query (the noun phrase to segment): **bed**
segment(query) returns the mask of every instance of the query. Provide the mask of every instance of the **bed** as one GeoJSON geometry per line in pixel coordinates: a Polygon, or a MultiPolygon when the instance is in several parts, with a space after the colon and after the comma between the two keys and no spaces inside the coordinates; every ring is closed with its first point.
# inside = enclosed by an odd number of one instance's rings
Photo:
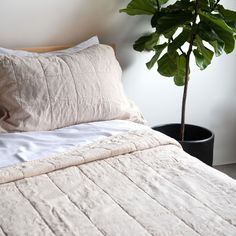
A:
{"type": "MultiPolygon", "coordinates": [[[[107,235],[169,235],[173,236],[215,235],[236,236],[236,181],[226,175],[206,165],[200,161],[184,152],[178,142],[171,138],[150,128],[141,122],[142,118],[134,105],[120,99],[123,95],[117,91],[120,87],[113,84],[110,89],[117,88],[111,94],[105,90],[106,96],[110,98],[103,107],[100,98],[98,108],[91,107],[93,112],[82,109],[82,114],[76,117],[82,120],[74,124],[74,115],[67,110],[61,119],[59,112],[54,115],[46,110],[43,115],[35,105],[42,106],[38,100],[28,111],[29,104],[25,105],[24,97],[21,93],[11,93],[19,87],[7,91],[7,96],[0,96],[0,108],[5,104],[12,106],[14,100],[9,100],[10,95],[18,102],[19,107],[12,109],[5,107],[0,110],[2,117],[0,140],[0,235],[107,235]],[[85,114],[95,114],[93,119],[87,118],[85,114]],[[104,114],[110,118],[106,120],[102,118],[104,114]],[[119,98],[118,100],[112,99],[116,94],[119,98]],[[15,99],[20,94],[22,99],[15,99]],[[48,119],[42,118],[45,114],[48,119]],[[38,121],[36,126],[34,118],[38,121]],[[105,107],[109,112],[104,111],[105,107]]],[[[10,68],[0,69],[0,81],[7,74],[8,82],[11,75],[16,82],[18,77],[22,79],[27,77],[26,82],[30,81],[31,77],[19,70],[18,65],[22,68],[22,63],[17,56],[7,56],[7,62],[16,63],[10,68]],[[17,72],[17,76],[13,75],[12,68],[17,72]]],[[[94,64],[90,67],[98,80],[107,76],[103,73],[108,73],[109,81],[112,80],[109,70],[113,60],[108,60],[105,69],[101,71],[101,61],[107,60],[97,54],[99,59],[98,70],[94,64]]],[[[58,73],[59,68],[63,68],[62,60],[67,63],[72,56],[64,57],[61,60],[53,58],[52,62],[60,61],[59,67],[54,67],[41,76],[46,76],[53,71],[58,73]]],[[[94,53],[96,48],[92,46],[83,58],[91,61],[90,52],[94,53]]],[[[29,63],[34,64],[31,59],[23,59],[24,64],[29,69],[29,63]]],[[[34,97],[37,91],[30,93],[27,89],[27,99],[31,99],[28,94],[34,97]]],[[[98,46],[99,53],[110,49],[98,46]]],[[[60,102],[65,106],[65,93],[63,99],[59,97],[60,102]]],[[[37,58],[37,63],[50,59],[37,58]]],[[[69,66],[72,71],[70,77],[74,75],[72,62],[69,66]]],[[[92,90],[94,95],[99,87],[92,90]]],[[[41,98],[45,98],[44,103],[48,102],[43,94],[41,98]]],[[[80,68],[83,64],[80,59],[80,68]]],[[[51,65],[47,63],[47,69],[51,65]]],[[[40,107],[40,111],[45,108],[40,107]]]]}

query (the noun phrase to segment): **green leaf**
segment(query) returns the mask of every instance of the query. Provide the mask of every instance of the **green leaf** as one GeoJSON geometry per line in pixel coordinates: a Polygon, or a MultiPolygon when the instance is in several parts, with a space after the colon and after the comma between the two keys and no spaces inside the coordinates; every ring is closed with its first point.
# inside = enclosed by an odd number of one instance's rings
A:
{"type": "Polygon", "coordinates": [[[195,42],[196,40],[197,47],[198,48],[193,51],[195,56],[197,66],[202,70],[203,70],[210,64],[214,54],[211,50],[204,46],[200,37],[198,36],[197,35],[195,42]]]}
{"type": "Polygon", "coordinates": [[[120,12],[124,12],[128,14],[129,15],[151,15],[155,13],[157,8],[157,1],[155,0],[132,0],[125,9],[121,9],[120,12]]]}
{"type": "Polygon", "coordinates": [[[176,12],[181,10],[182,11],[187,11],[191,10],[190,11],[194,10],[194,4],[195,6],[194,2],[190,2],[189,0],[180,0],[182,1],[177,1],[173,4],[167,6],[166,8],[161,8],[162,12],[169,13],[176,12]]]}
{"type": "Polygon", "coordinates": [[[209,42],[212,46],[214,49],[216,56],[218,56],[222,55],[222,54],[224,50],[224,46],[225,46],[224,42],[222,43],[218,41],[211,41],[213,42],[209,42]]]}
{"type": "Polygon", "coordinates": [[[218,5],[218,10],[223,17],[224,20],[231,29],[236,33],[236,12],[231,10],[225,9],[222,5],[218,5]]]}
{"type": "Polygon", "coordinates": [[[183,86],[185,84],[185,80],[186,66],[186,56],[182,54],[183,55],[178,56],[177,59],[177,71],[174,77],[174,81],[177,86],[183,86]]]}
{"type": "Polygon", "coordinates": [[[205,12],[204,12],[200,10],[199,13],[201,19],[206,22],[209,22],[214,26],[218,27],[227,32],[232,34],[233,32],[231,28],[224,22],[225,21],[217,17],[212,14],[205,12]]]}
{"type": "Polygon", "coordinates": [[[216,56],[220,56],[223,52],[225,45],[224,41],[217,35],[213,28],[210,27],[210,26],[203,22],[200,22],[198,26],[197,33],[201,38],[211,44],[214,49],[216,56]]]}
{"type": "Polygon", "coordinates": [[[175,33],[178,28],[174,28],[169,31],[163,34],[166,39],[171,39],[175,33]]]}
{"type": "Polygon", "coordinates": [[[216,40],[220,40],[222,41],[211,26],[210,28],[210,25],[205,23],[206,22],[200,22],[198,25],[197,30],[197,34],[201,36],[200,37],[204,40],[208,42],[216,40]]]}
{"type": "Polygon", "coordinates": [[[199,14],[200,14],[201,21],[204,22],[212,28],[221,40],[223,40],[225,44],[225,46],[224,50],[227,54],[232,52],[233,51],[235,46],[234,31],[226,24],[224,20],[221,19],[209,14],[204,12],[200,12],[199,14]]]}
{"type": "Polygon", "coordinates": [[[234,49],[235,45],[235,40],[233,34],[229,33],[225,31],[220,28],[215,27],[214,29],[218,36],[224,41],[225,45],[224,50],[227,54],[231,53],[234,49]]]}
{"type": "Polygon", "coordinates": [[[166,43],[159,45],[155,46],[155,54],[152,58],[148,63],[146,63],[147,68],[150,69],[152,68],[159,58],[163,50],[166,48],[167,44],[168,43],[166,43]]]}
{"type": "Polygon", "coordinates": [[[227,24],[234,32],[236,35],[236,22],[232,21],[228,21],[226,22],[227,24]]]}
{"type": "Polygon", "coordinates": [[[156,26],[157,22],[159,18],[165,15],[165,13],[160,11],[156,11],[152,18],[151,19],[151,25],[154,29],[156,26]]]}
{"type": "Polygon", "coordinates": [[[184,29],[172,42],[168,45],[168,51],[170,52],[175,51],[183,45],[188,40],[190,32],[189,31],[184,29]]]}
{"type": "Polygon", "coordinates": [[[158,35],[155,31],[154,33],[149,34],[141,37],[137,40],[135,42],[133,46],[133,47],[135,50],[140,52],[145,50],[148,51],[153,50],[153,47],[158,43],[159,39],[159,33],[158,35]]]}
{"type": "Polygon", "coordinates": [[[167,53],[162,56],[158,61],[158,72],[162,75],[168,77],[172,77],[176,74],[177,68],[177,61],[178,53],[176,52],[172,52],[174,53],[167,53]]]}
{"type": "Polygon", "coordinates": [[[236,11],[229,10],[224,8],[223,6],[219,4],[217,10],[218,8],[218,10],[223,16],[226,20],[235,21],[236,23],[236,11]]]}
{"type": "Polygon", "coordinates": [[[199,0],[199,8],[205,11],[206,11],[210,12],[211,10],[212,5],[211,5],[209,0],[199,0]]]}
{"type": "Polygon", "coordinates": [[[168,2],[170,0],[159,0],[159,3],[162,5],[168,2]]]}
{"type": "Polygon", "coordinates": [[[205,61],[203,55],[199,53],[197,49],[193,50],[193,51],[195,58],[196,65],[202,70],[204,70],[206,68],[205,61]]]}
{"type": "Polygon", "coordinates": [[[158,17],[156,17],[156,21],[155,23],[156,29],[159,34],[167,33],[171,31],[175,28],[185,25],[192,21],[193,17],[192,11],[181,11],[181,10],[176,12],[163,14],[158,17]]]}

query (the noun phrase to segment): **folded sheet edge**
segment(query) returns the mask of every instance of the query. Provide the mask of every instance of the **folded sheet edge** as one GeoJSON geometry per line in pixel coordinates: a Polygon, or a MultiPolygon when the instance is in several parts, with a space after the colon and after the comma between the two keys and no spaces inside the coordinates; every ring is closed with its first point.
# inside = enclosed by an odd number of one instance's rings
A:
{"type": "Polygon", "coordinates": [[[181,148],[180,144],[176,141],[163,134],[156,131],[150,130],[136,130],[116,135],[100,140],[88,145],[82,147],[74,148],[65,152],[58,154],[52,155],[48,157],[23,163],[21,164],[0,169],[0,184],[7,183],[26,178],[48,173],[51,172],[73,166],[77,166],[83,164],[93,161],[100,160],[137,151],[141,151],[146,149],[153,148],[164,145],[175,145],[181,148]]]}

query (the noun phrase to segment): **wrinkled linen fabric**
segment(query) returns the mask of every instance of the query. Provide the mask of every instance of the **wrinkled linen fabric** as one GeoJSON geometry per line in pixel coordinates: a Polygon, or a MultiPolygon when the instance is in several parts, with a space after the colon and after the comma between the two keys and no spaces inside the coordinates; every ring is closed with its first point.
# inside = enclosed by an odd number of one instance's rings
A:
{"type": "Polygon", "coordinates": [[[97,140],[114,135],[120,133],[132,130],[137,130],[150,129],[149,127],[144,125],[124,120],[113,120],[109,121],[105,121],[85,123],[67,127],[50,131],[21,132],[7,133],[0,133],[0,168],[6,167],[12,165],[23,162],[43,158],[53,154],[59,153],[65,150],[91,143],[97,140]]]}
{"type": "Polygon", "coordinates": [[[97,44],[73,54],[66,55],[22,57],[6,55],[0,55],[0,105],[3,109],[0,113],[4,112],[7,118],[0,121],[0,127],[7,132],[26,131],[36,131],[51,130],[76,124],[97,121],[119,119],[133,121],[139,123],[143,123],[144,121],[137,107],[131,102],[125,96],[121,80],[122,71],[116,58],[112,47],[105,45],[97,44]]]}
{"type": "Polygon", "coordinates": [[[185,153],[176,141],[160,133],[153,131],[142,131],[138,130],[116,135],[76,149],[40,160],[30,162],[0,170],[0,235],[112,235],[129,235],[186,236],[236,236],[236,181],[217,171],[185,153]]]}

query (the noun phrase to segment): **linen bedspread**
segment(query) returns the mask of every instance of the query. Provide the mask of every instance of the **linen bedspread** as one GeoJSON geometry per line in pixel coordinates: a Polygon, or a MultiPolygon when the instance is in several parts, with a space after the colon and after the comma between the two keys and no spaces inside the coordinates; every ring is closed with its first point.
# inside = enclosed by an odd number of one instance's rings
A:
{"type": "Polygon", "coordinates": [[[236,182],[229,177],[207,166],[198,160],[185,153],[177,142],[162,134],[155,131],[142,131],[138,130],[121,134],[104,139],[83,147],[71,150],[67,152],[39,160],[29,162],[11,167],[0,169],[0,235],[84,235],[88,236],[99,235],[127,235],[190,236],[201,235],[212,236],[217,235],[236,236],[236,182]]]}

